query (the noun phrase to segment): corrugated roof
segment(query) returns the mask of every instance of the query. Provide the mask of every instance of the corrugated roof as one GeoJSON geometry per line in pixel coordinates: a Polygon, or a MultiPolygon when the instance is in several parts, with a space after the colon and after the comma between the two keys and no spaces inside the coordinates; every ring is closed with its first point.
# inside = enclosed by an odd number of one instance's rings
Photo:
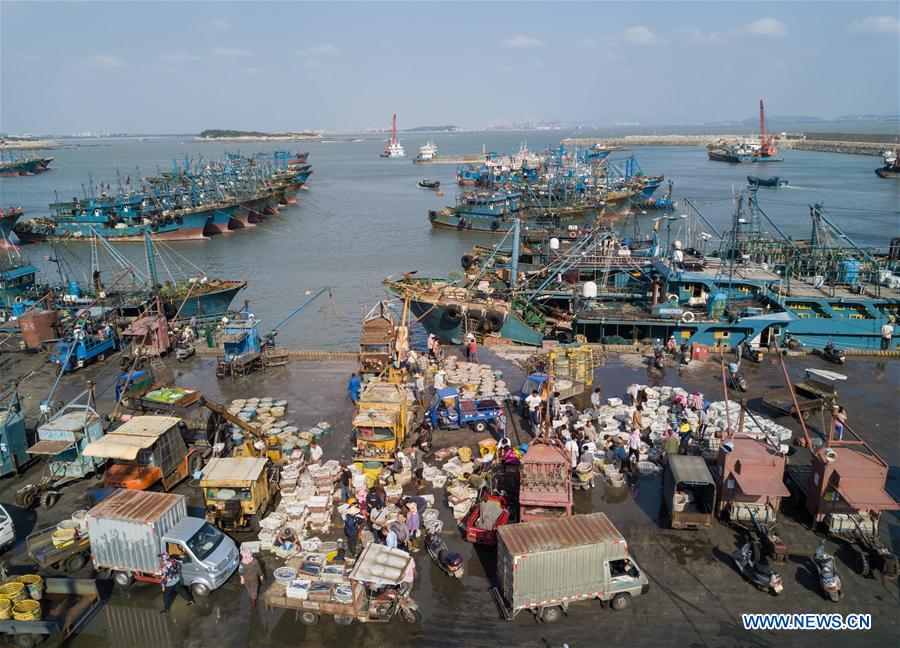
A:
{"type": "Polygon", "coordinates": [[[772,475],[744,473],[733,472],[732,475],[736,481],[739,488],[744,494],[757,497],[765,496],[780,497],[786,497],[791,494],[783,482],[772,478],[772,475]]]}
{"type": "Polygon", "coordinates": [[[214,458],[204,467],[201,482],[201,487],[204,481],[255,481],[265,469],[268,460],[264,458],[242,457],[225,457],[223,458],[214,458]]]}
{"type": "Polygon", "coordinates": [[[48,430],[76,432],[98,418],[94,413],[86,410],[80,410],[78,411],[71,411],[58,416],[39,426],[39,430],[43,429],[48,430]]]}
{"type": "Polygon", "coordinates": [[[141,522],[156,522],[170,509],[184,499],[183,495],[150,491],[139,491],[127,489],[118,489],[87,512],[89,516],[141,522]]]}
{"type": "Polygon", "coordinates": [[[671,455],[668,459],[668,467],[671,471],[676,482],[710,484],[715,483],[703,457],[692,455],[671,455]]]}
{"type": "Polygon", "coordinates": [[[400,413],[400,410],[365,410],[353,418],[352,425],[355,427],[390,427],[396,424],[400,413]]]}
{"type": "Polygon", "coordinates": [[[624,541],[623,537],[603,512],[584,515],[577,515],[545,521],[519,523],[498,527],[498,533],[509,553],[513,555],[565,549],[586,544],[608,541],[624,541]]]}
{"type": "Polygon", "coordinates": [[[121,435],[129,435],[147,437],[159,437],[175,425],[179,424],[181,419],[176,417],[162,416],[135,416],[118,428],[112,431],[116,434],[121,435]]]}
{"type": "Polygon", "coordinates": [[[882,482],[878,479],[866,479],[854,478],[852,479],[841,479],[837,488],[838,493],[845,499],[850,506],[860,510],[896,510],[900,507],[882,487],[882,482]]]}
{"type": "Polygon", "coordinates": [[[364,389],[360,397],[360,402],[391,403],[402,403],[405,399],[405,392],[402,387],[394,383],[376,382],[370,382],[364,389]]]}
{"type": "Polygon", "coordinates": [[[54,455],[74,445],[74,441],[64,440],[41,440],[34,445],[28,448],[27,452],[31,454],[54,455]]]}

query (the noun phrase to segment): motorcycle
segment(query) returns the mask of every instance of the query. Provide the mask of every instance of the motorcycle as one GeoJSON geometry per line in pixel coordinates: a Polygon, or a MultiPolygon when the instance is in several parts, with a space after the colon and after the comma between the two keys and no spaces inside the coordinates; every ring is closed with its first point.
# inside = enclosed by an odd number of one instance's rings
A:
{"type": "Polygon", "coordinates": [[[180,340],[176,345],[175,352],[175,356],[178,361],[182,361],[186,360],[195,354],[196,350],[194,345],[191,341],[185,340],[180,340]]]}
{"type": "Polygon", "coordinates": [[[690,345],[686,342],[683,342],[680,347],[681,364],[686,365],[690,363],[692,358],[690,345]]]}
{"type": "Polygon", "coordinates": [[[827,553],[825,549],[825,543],[823,539],[813,555],[813,560],[819,575],[820,586],[825,594],[834,602],[838,602],[843,596],[841,589],[842,585],[841,580],[836,571],[834,557],[827,553]]]}
{"type": "Polygon", "coordinates": [[[464,561],[462,556],[458,553],[450,551],[440,533],[440,525],[426,529],[425,542],[424,542],[427,553],[439,568],[447,574],[459,579],[463,578],[464,572],[464,561]]]}
{"type": "Polygon", "coordinates": [[[746,378],[736,363],[731,363],[729,366],[729,380],[731,388],[744,392],[746,392],[748,388],[748,383],[746,378]]]}
{"type": "Polygon", "coordinates": [[[846,359],[846,355],[844,350],[836,347],[835,346],[832,341],[829,341],[823,349],[822,354],[823,358],[836,364],[844,364],[846,359]]]}
{"type": "Polygon", "coordinates": [[[759,349],[752,346],[748,341],[741,342],[741,357],[746,358],[757,364],[761,363],[763,359],[763,354],[759,349]]]}
{"type": "Polygon", "coordinates": [[[665,369],[666,365],[665,350],[661,343],[657,340],[653,346],[653,366],[657,369],[665,369]]]}
{"type": "Polygon", "coordinates": [[[733,551],[732,556],[739,571],[747,580],[761,591],[769,591],[774,595],[780,594],[783,590],[783,577],[766,564],[761,561],[754,562],[751,557],[751,546],[748,539],[739,550],[733,551]]]}
{"type": "Polygon", "coordinates": [[[790,333],[786,332],[783,338],[782,345],[785,349],[793,351],[798,351],[802,350],[803,346],[801,342],[793,337],[790,333]]]}

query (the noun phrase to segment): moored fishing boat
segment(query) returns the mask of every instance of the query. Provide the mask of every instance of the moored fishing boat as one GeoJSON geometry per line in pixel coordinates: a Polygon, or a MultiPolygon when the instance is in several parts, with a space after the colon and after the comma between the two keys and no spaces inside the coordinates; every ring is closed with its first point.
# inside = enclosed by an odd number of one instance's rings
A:
{"type": "Polygon", "coordinates": [[[48,170],[53,158],[44,157],[33,154],[27,157],[17,157],[10,151],[5,151],[5,155],[0,158],[0,176],[6,177],[17,176],[32,175],[43,172],[48,170]]]}
{"type": "Polygon", "coordinates": [[[748,176],[747,177],[748,184],[763,187],[769,187],[774,188],[783,187],[788,185],[788,180],[783,180],[777,176],[767,177],[769,178],[763,178],[755,176],[748,176]]]}
{"type": "Polygon", "coordinates": [[[421,180],[417,183],[419,187],[432,190],[436,190],[440,189],[441,183],[439,181],[426,178],[421,180]]]}
{"type": "Polygon", "coordinates": [[[898,161],[898,157],[900,157],[897,150],[885,151],[883,155],[884,166],[880,167],[874,171],[879,177],[887,179],[900,179],[900,161],[898,161]]]}
{"type": "Polygon", "coordinates": [[[24,208],[10,207],[5,211],[0,207],[0,249],[12,247],[11,236],[15,223],[25,214],[24,208]]]}

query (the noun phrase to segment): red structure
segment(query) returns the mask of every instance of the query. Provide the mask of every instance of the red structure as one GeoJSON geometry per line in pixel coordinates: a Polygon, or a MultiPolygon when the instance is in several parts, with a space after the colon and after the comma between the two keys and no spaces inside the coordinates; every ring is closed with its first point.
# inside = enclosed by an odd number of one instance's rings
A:
{"type": "Polygon", "coordinates": [[[761,145],[760,152],[761,157],[777,157],[777,150],[774,144],[774,138],[767,137],[765,120],[764,105],[763,99],[760,99],[760,141],[761,145]]]}

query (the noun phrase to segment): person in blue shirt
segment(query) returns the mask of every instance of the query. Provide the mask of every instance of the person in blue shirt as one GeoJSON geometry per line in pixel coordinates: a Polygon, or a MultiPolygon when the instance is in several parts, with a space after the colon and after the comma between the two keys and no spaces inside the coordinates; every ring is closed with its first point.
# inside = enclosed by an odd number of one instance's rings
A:
{"type": "Polygon", "coordinates": [[[359,378],[356,373],[353,373],[348,381],[347,388],[349,396],[352,402],[356,403],[358,399],[361,386],[361,382],[359,378]]]}
{"type": "Polygon", "coordinates": [[[398,545],[398,536],[393,528],[383,528],[382,532],[384,535],[384,545],[389,548],[393,548],[396,549],[398,545]]]}

